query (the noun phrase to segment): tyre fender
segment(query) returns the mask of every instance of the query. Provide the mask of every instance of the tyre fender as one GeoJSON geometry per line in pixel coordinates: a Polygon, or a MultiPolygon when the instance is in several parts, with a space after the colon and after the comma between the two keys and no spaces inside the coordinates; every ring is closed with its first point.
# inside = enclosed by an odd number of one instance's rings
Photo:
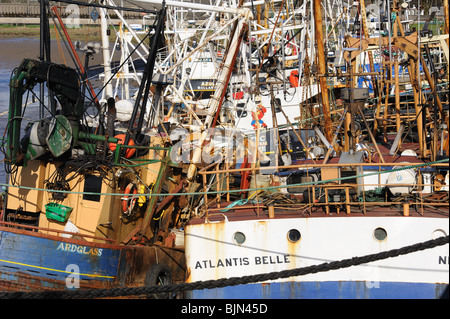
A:
{"type": "MultiPolygon", "coordinates": [[[[157,285],[167,285],[173,283],[173,278],[171,269],[165,264],[153,264],[150,268],[146,274],[145,282],[145,286],[149,287],[157,285]]],[[[149,294],[148,297],[154,299],[170,299],[170,293],[159,293],[157,294],[149,294]]]]}

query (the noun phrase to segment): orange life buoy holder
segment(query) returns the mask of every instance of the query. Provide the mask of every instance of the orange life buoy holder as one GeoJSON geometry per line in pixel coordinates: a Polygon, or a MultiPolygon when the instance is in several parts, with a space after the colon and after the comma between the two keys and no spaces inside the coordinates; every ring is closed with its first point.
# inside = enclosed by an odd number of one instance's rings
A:
{"type": "Polygon", "coordinates": [[[299,78],[298,71],[296,70],[292,70],[289,77],[290,84],[291,82],[292,87],[298,87],[299,85],[299,78]]]}
{"type": "Polygon", "coordinates": [[[137,187],[134,183],[129,183],[125,189],[124,193],[127,194],[132,194],[131,196],[127,195],[123,196],[122,201],[122,213],[127,216],[131,216],[136,205],[136,203],[138,198],[139,197],[135,196],[138,192],[137,187]]]}
{"type": "MultiPolygon", "coordinates": [[[[118,144],[122,144],[122,146],[125,142],[126,136],[125,134],[120,134],[113,137],[118,139],[118,143],[117,144],[115,143],[109,143],[109,149],[113,152],[115,152],[117,145],[118,144]]],[[[125,154],[125,158],[129,159],[130,158],[134,156],[136,152],[136,149],[134,148],[126,148],[125,154]]],[[[131,139],[130,139],[127,145],[132,146],[136,145],[135,144],[133,140],[131,139]]]]}

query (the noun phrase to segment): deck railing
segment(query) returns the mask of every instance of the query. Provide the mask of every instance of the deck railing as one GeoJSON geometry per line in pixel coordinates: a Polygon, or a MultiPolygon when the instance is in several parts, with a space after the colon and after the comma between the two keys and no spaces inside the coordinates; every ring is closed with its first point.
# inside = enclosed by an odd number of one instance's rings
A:
{"type": "MultiPolygon", "coordinates": [[[[18,233],[25,233],[29,235],[40,236],[46,236],[45,233],[56,233],[56,235],[62,237],[61,235],[64,234],[72,236],[81,240],[85,241],[86,244],[90,244],[91,242],[86,240],[89,239],[100,241],[111,244],[115,244],[115,241],[111,239],[88,235],[87,234],[75,233],[62,230],[34,226],[10,222],[0,221],[0,227],[7,227],[9,231],[13,230],[18,233]]],[[[67,239],[71,239],[71,237],[66,237],[67,239]]]]}
{"type": "MultiPolygon", "coordinates": [[[[415,163],[369,163],[335,164],[303,164],[278,167],[264,167],[229,169],[218,169],[221,163],[214,163],[200,170],[199,174],[203,177],[203,209],[205,213],[227,211],[228,207],[236,209],[254,208],[259,213],[263,209],[269,209],[269,214],[274,208],[287,209],[294,209],[311,214],[316,208],[321,208],[326,214],[330,214],[330,205],[338,212],[343,211],[350,215],[353,207],[358,207],[358,211],[366,214],[368,209],[375,206],[401,205],[405,216],[409,215],[409,210],[411,206],[423,216],[425,208],[430,207],[438,211],[446,211],[448,216],[448,185],[440,186],[446,190],[437,197],[434,191],[439,187],[435,182],[424,182],[422,168],[426,167],[433,168],[448,169],[448,161],[440,162],[419,164],[415,163]],[[310,170],[332,169],[336,178],[327,178],[322,175],[321,180],[287,185],[281,185],[276,181],[269,186],[251,188],[247,189],[231,189],[229,182],[232,174],[239,174],[243,172],[258,173],[262,171],[278,171],[280,169],[302,169],[307,181],[311,176],[310,170]],[[263,192],[280,194],[279,190],[283,188],[302,188],[307,190],[306,194],[311,197],[308,201],[298,202],[285,205],[266,205],[259,198],[263,192]],[[368,192],[378,188],[388,187],[407,187],[411,189],[410,193],[400,196],[393,194],[389,197],[385,195],[385,201],[368,201],[368,192]],[[405,170],[412,169],[417,171],[416,181],[412,183],[400,183],[390,184],[381,180],[381,175],[405,170]],[[243,192],[252,193],[241,200],[244,205],[230,205],[230,195],[243,192]],[[356,174],[342,177],[338,175],[341,169],[352,169],[356,174]],[[333,190],[340,190],[343,196],[335,201],[330,200],[333,190]],[[364,177],[378,176],[378,183],[364,183],[364,177]],[[216,175],[214,182],[208,184],[208,175],[216,175]],[[323,199],[318,201],[318,191],[323,199]],[[350,178],[357,182],[349,182],[350,178]],[[214,209],[209,207],[215,205],[214,209]],[[212,187],[216,191],[211,191],[212,187]]],[[[298,197],[303,192],[293,193],[284,193],[290,197],[298,197]]],[[[276,177],[278,173],[276,172],[271,175],[276,177]]]]}

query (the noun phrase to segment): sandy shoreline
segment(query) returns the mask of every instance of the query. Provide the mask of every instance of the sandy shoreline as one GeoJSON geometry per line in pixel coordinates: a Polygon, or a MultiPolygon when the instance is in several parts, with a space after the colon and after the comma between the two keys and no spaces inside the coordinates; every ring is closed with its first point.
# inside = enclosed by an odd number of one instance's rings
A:
{"type": "MultiPolygon", "coordinates": [[[[0,25],[0,68],[12,69],[19,64],[22,59],[29,58],[38,59],[39,55],[39,42],[40,30],[39,26],[8,26],[0,25]]],[[[53,63],[66,64],[71,67],[75,67],[59,33],[58,34],[52,25],[50,28],[51,46],[51,57],[53,63]],[[61,48],[62,49],[58,49],[58,43],[61,48]]],[[[67,30],[72,42],[80,41],[84,47],[85,42],[101,42],[100,31],[100,25],[91,25],[78,28],[68,28],[67,30]]],[[[93,61],[89,62],[94,65],[102,63],[102,59],[101,54],[96,54],[93,61]]],[[[111,31],[110,42],[115,40],[114,32],[111,31]]],[[[78,52],[81,61],[84,63],[84,58],[82,52],[78,52]]]]}
{"type": "MultiPolygon", "coordinates": [[[[7,38],[39,38],[40,34],[40,29],[39,25],[35,25],[15,26],[10,26],[0,25],[0,39],[7,38]]],[[[100,41],[101,37],[100,34],[100,25],[88,25],[75,28],[67,28],[67,32],[73,41],[78,40],[82,41],[88,38],[92,41],[100,41]]],[[[56,30],[52,24],[50,27],[50,35],[51,39],[55,39],[60,38],[60,33],[56,31],[56,30]]]]}

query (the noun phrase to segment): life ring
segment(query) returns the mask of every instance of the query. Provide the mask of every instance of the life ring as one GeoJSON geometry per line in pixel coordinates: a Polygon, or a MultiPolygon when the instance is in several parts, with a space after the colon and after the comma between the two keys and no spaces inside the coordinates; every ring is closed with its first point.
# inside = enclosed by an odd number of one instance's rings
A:
{"type": "MultiPolygon", "coordinates": [[[[173,283],[173,278],[171,270],[166,264],[153,264],[149,270],[146,274],[145,283],[145,287],[149,287],[157,285],[167,285],[173,283]]],[[[159,293],[157,294],[151,294],[147,295],[148,298],[157,299],[170,299],[170,293],[159,293]]]]}
{"type": "MultiPolygon", "coordinates": [[[[133,212],[137,199],[137,198],[138,197],[125,195],[122,199],[122,213],[126,215],[126,216],[130,216],[133,212]]],[[[127,194],[132,194],[134,195],[138,193],[137,186],[133,183],[129,183],[125,189],[124,193],[127,194]]]]}
{"type": "Polygon", "coordinates": [[[298,87],[299,83],[299,79],[298,72],[297,70],[292,70],[290,74],[289,79],[290,82],[293,87],[298,87]]]}

